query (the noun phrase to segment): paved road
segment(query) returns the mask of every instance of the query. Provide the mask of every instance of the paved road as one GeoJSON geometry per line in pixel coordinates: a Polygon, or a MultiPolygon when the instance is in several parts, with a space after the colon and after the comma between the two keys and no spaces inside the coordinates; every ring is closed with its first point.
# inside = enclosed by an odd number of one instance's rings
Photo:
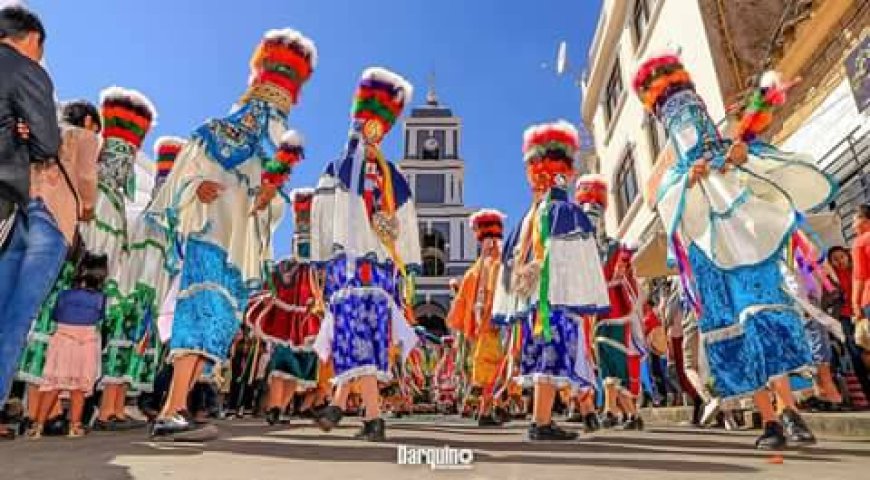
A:
{"type": "Polygon", "coordinates": [[[700,431],[688,428],[654,428],[642,433],[607,432],[588,436],[572,444],[531,444],[524,442],[522,426],[483,431],[461,421],[445,419],[424,422],[416,421],[392,422],[388,430],[389,443],[373,444],[352,440],[354,421],[327,436],[303,422],[270,429],[255,421],[239,421],[221,425],[222,438],[204,445],[149,443],[141,431],[118,434],[94,434],[83,439],[47,438],[39,441],[0,443],[0,479],[101,480],[163,480],[167,479],[204,480],[339,479],[343,480],[432,479],[493,479],[504,480],[591,479],[604,478],[617,480],[644,479],[764,479],[815,480],[868,478],[870,470],[870,438],[843,440],[825,439],[815,447],[785,453],[782,464],[772,463],[769,455],[752,450],[753,432],[700,431]],[[427,466],[396,466],[398,445],[473,449],[475,462],[470,470],[432,470],[427,466]]]}

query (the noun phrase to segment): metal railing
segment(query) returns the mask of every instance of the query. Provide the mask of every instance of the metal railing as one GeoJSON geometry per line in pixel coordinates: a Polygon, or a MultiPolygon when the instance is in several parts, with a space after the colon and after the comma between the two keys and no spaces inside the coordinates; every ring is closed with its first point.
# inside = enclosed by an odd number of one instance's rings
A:
{"type": "Polygon", "coordinates": [[[860,204],[870,202],[870,130],[859,128],[854,129],[820,159],[819,164],[825,166],[824,171],[831,176],[839,183],[840,189],[837,195],[829,206],[830,210],[835,211],[842,221],[843,234],[847,241],[851,242],[855,235],[852,225],[854,213],[860,204]]]}

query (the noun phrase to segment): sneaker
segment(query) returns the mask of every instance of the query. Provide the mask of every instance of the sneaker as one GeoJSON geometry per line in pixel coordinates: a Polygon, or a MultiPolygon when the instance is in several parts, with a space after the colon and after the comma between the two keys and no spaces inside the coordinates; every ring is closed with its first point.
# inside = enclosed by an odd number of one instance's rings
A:
{"type": "Polygon", "coordinates": [[[43,430],[43,426],[35,422],[31,427],[25,434],[26,440],[37,440],[42,438],[43,430]]]}
{"type": "Polygon", "coordinates": [[[816,439],[814,435],[810,430],[801,416],[791,408],[786,408],[781,415],[781,420],[785,430],[789,442],[800,445],[811,445],[816,443],[816,439]]]}
{"type": "Polygon", "coordinates": [[[589,412],[584,418],[584,425],[587,432],[593,432],[597,431],[601,428],[601,424],[598,415],[593,412],[589,412]]]}
{"type": "Polygon", "coordinates": [[[565,430],[559,427],[552,421],[549,425],[543,426],[539,426],[536,424],[531,424],[528,431],[528,439],[532,441],[569,441],[576,440],[579,435],[575,432],[565,430]]]}
{"type": "Polygon", "coordinates": [[[95,419],[93,426],[93,431],[109,432],[113,432],[123,430],[122,425],[115,416],[113,416],[106,420],[95,419]]]}
{"type": "Polygon", "coordinates": [[[358,433],[354,435],[354,438],[374,442],[381,442],[386,440],[385,433],[385,422],[382,418],[377,418],[372,420],[364,421],[361,429],[358,433]]]}
{"type": "Polygon", "coordinates": [[[79,425],[74,425],[70,427],[69,432],[67,436],[70,438],[80,438],[86,436],[86,431],[82,425],[78,424],[79,425]]]}
{"type": "Polygon", "coordinates": [[[601,428],[606,429],[611,429],[615,427],[619,424],[619,420],[612,412],[607,412],[604,416],[603,420],[601,422],[601,428]]]}
{"type": "Polygon", "coordinates": [[[271,407],[267,412],[265,417],[267,422],[271,427],[277,424],[281,421],[281,409],[278,407],[271,407]]]}
{"type": "Polygon", "coordinates": [[[341,409],[335,406],[330,405],[321,409],[315,413],[315,422],[323,432],[328,432],[339,424],[343,416],[341,409]]]}
{"type": "Polygon", "coordinates": [[[783,426],[778,422],[768,422],[764,424],[764,429],[761,436],[757,438],[755,444],[757,449],[762,450],[780,450],[786,447],[787,441],[783,430],[783,426]]]}
{"type": "Polygon", "coordinates": [[[718,398],[714,398],[704,406],[703,412],[700,419],[700,426],[707,426],[711,424],[717,417],[721,409],[720,406],[720,402],[718,398]]]}
{"type": "Polygon", "coordinates": [[[478,427],[498,427],[502,425],[502,422],[500,422],[491,414],[489,415],[483,415],[478,418],[478,427]]]}
{"type": "Polygon", "coordinates": [[[171,417],[159,419],[152,426],[150,434],[151,437],[170,436],[179,433],[190,431],[192,428],[191,423],[180,414],[177,414],[171,417]]]}

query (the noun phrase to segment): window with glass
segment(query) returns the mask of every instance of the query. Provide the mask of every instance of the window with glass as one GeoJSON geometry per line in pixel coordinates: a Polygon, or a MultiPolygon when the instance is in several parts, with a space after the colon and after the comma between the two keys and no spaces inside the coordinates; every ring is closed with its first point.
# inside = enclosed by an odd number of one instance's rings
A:
{"type": "Polygon", "coordinates": [[[619,60],[617,59],[614,66],[607,83],[605,90],[604,106],[606,123],[609,125],[612,121],[621,98],[623,94],[623,85],[619,60]]]}
{"type": "Polygon", "coordinates": [[[634,6],[631,17],[631,28],[636,47],[638,46],[643,38],[650,20],[650,6],[651,0],[636,0],[634,6]]]}
{"type": "Polygon", "coordinates": [[[617,211],[620,224],[628,212],[639,193],[638,182],[635,169],[635,159],[631,148],[629,149],[621,162],[616,178],[616,183],[617,211]]]}

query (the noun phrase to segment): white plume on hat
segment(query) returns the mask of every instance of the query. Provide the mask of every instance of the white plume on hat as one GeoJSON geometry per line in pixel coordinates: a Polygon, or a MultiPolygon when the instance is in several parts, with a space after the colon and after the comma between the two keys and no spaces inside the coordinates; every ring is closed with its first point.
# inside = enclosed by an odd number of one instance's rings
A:
{"type": "Polygon", "coordinates": [[[361,76],[362,80],[372,79],[393,85],[403,92],[399,99],[405,104],[409,103],[413,96],[413,87],[411,83],[398,74],[382,67],[372,67],[365,69],[361,76]]]}
{"type": "Polygon", "coordinates": [[[283,43],[290,45],[298,45],[310,59],[311,69],[317,68],[318,55],[315,43],[310,39],[297,30],[287,28],[283,29],[276,29],[268,30],[263,37],[268,40],[279,40],[283,43]]]}

